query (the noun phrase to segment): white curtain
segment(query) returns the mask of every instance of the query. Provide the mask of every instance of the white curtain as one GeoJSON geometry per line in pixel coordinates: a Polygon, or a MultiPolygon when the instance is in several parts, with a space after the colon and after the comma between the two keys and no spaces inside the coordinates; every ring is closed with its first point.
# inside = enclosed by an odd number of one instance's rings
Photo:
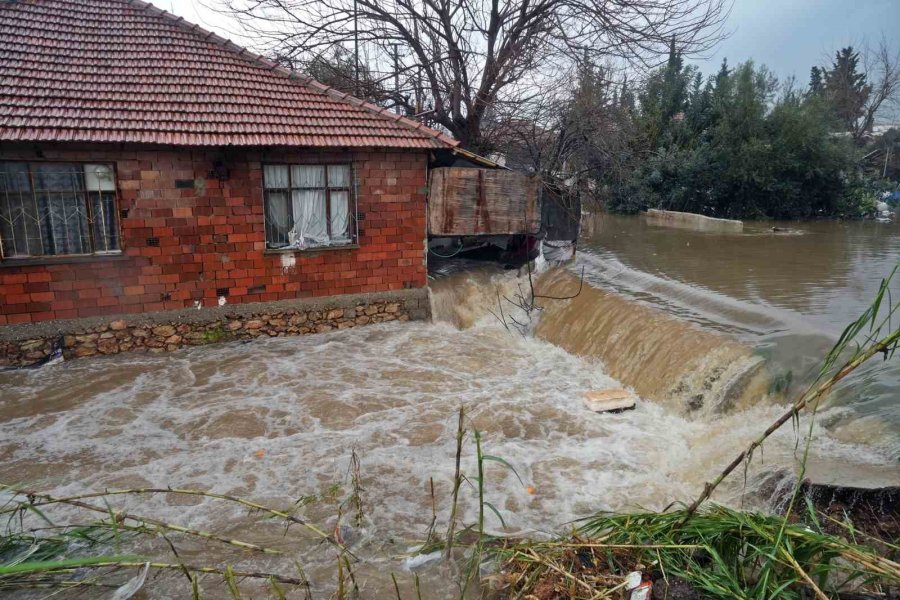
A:
{"type": "Polygon", "coordinates": [[[264,185],[266,189],[289,189],[288,168],[286,165],[266,165],[264,168],[264,185]]]}
{"type": "MultiPolygon", "coordinates": [[[[339,191],[332,189],[330,197],[332,236],[334,242],[347,242],[350,238],[349,226],[350,222],[349,191],[339,191]]],[[[349,188],[351,181],[351,173],[349,165],[334,165],[328,167],[328,184],[330,188],[349,188]]]]}
{"type": "Polygon", "coordinates": [[[349,188],[350,184],[350,167],[347,165],[333,165],[328,167],[328,183],[330,188],[349,188]]]}
{"type": "Polygon", "coordinates": [[[332,232],[332,239],[336,242],[345,242],[349,241],[349,193],[346,191],[332,191],[330,197],[331,202],[330,207],[330,213],[332,232]]]}
{"type": "Polygon", "coordinates": [[[325,188],[325,167],[320,165],[292,165],[291,169],[292,183],[294,188],[325,188]]]}
{"type": "Polygon", "coordinates": [[[291,179],[293,188],[292,197],[294,216],[294,226],[290,234],[290,242],[292,246],[302,247],[329,243],[327,224],[325,185],[325,166],[310,166],[296,165],[291,167],[291,179]]]}
{"type": "Polygon", "coordinates": [[[290,246],[305,247],[311,245],[327,244],[329,240],[327,228],[326,209],[326,198],[324,190],[293,190],[292,195],[294,218],[294,226],[290,233],[290,246]]]}

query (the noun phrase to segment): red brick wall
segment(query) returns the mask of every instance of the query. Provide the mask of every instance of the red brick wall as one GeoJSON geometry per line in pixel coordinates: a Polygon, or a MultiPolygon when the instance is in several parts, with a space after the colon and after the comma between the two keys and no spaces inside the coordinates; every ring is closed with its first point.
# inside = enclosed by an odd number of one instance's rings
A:
{"type": "Polygon", "coordinates": [[[229,288],[228,303],[241,303],[424,287],[426,283],[425,252],[426,223],[425,196],[427,155],[423,152],[381,151],[349,152],[263,149],[101,148],[20,147],[0,145],[0,160],[99,161],[116,163],[120,209],[128,210],[121,222],[124,259],[92,258],[86,262],[12,266],[11,261],[0,263],[0,325],[103,315],[157,311],[190,307],[199,299],[206,307],[217,304],[217,288],[229,288]],[[262,177],[262,162],[346,162],[350,159],[356,167],[360,226],[359,248],[290,253],[296,264],[284,267],[284,255],[265,253],[262,177]],[[208,178],[215,162],[221,160],[231,173],[226,181],[208,178]],[[198,185],[185,189],[176,188],[176,180],[194,179],[198,185]],[[158,248],[146,244],[150,237],[160,238],[158,248]]]}

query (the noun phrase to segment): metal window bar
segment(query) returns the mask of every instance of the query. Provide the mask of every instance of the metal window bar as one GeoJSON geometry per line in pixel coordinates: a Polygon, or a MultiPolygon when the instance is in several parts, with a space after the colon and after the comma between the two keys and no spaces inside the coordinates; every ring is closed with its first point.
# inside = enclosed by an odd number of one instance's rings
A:
{"type": "MultiPolygon", "coordinates": [[[[289,173],[289,166],[280,164],[263,165],[264,209],[265,230],[267,247],[276,248],[286,247],[289,243],[289,232],[294,226],[293,203],[291,199],[289,178],[283,179],[287,186],[275,185],[269,179],[270,168],[274,170],[280,167],[284,168],[289,173]],[[276,218],[276,211],[274,205],[274,197],[280,197],[283,204],[283,214],[276,218]]],[[[274,178],[280,180],[281,176],[274,178]]]]}
{"type": "Polygon", "coordinates": [[[351,163],[350,168],[350,201],[353,208],[350,212],[350,221],[349,225],[351,238],[351,243],[358,243],[359,238],[358,215],[358,211],[357,200],[359,192],[359,180],[357,163],[351,163]]]}
{"type": "MultiPolygon", "coordinates": [[[[2,198],[4,204],[0,206],[0,241],[5,242],[0,244],[0,257],[9,245],[15,253],[19,243],[15,234],[15,224],[17,220],[17,213],[24,215],[24,208],[14,210],[12,197],[14,193],[17,197],[21,195],[15,191],[14,182],[11,175],[4,170],[0,174],[0,189],[3,193],[2,198]]],[[[18,207],[22,207],[22,201],[19,197],[18,207]]]]}
{"type": "Polygon", "coordinates": [[[120,252],[120,241],[114,168],[109,164],[95,165],[106,169],[111,179],[110,188],[104,191],[99,172],[94,176],[98,188],[90,189],[87,184],[86,163],[51,163],[0,162],[0,258],[26,258],[48,256],[107,254],[120,252]]]}
{"type": "Polygon", "coordinates": [[[101,254],[118,253],[120,249],[120,243],[118,229],[117,211],[114,193],[101,191],[88,191],[88,204],[91,226],[90,230],[94,254],[101,254]]]}
{"type": "MultiPolygon", "coordinates": [[[[78,173],[71,169],[64,171],[51,171],[36,174],[34,168],[30,168],[33,196],[39,219],[39,230],[44,238],[42,248],[42,255],[62,255],[85,254],[85,246],[90,247],[89,233],[85,230],[87,205],[82,201],[80,208],[77,201],[82,192],[78,187],[79,180],[78,173]],[[47,182],[48,178],[52,183],[47,182]]],[[[79,179],[83,188],[83,178],[79,179]]]]}
{"type": "Polygon", "coordinates": [[[354,164],[343,163],[330,165],[307,164],[269,163],[263,166],[284,167],[287,171],[288,187],[269,187],[264,180],[264,190],[267,246],[271,248],[287,248],[290,243],[288,236],[289,232],[296,227],[296,217],[293,204],[293,191],[321,191],[325,193],[325,210],[326,230],[329,241],[325,246],[349,244],[355,243],[358,239],[357,198],[357,172],[354,164]],[[332,192],[347,192],[347,217],[346,238],[341,238],[339,244],[335,240],[332,215],[332,192]],[[293,168],[299,166],[324,166],[324,187],[316,186],[314,187],[295,185],[293,168]],[[272,195],[283,194],[286,204],[287,230],[283,233],[277,229],[272,206],[272,195]],[[330,184],[329,168],[347,168],[349,181],[343,186],[334,186],[330,184]]]}

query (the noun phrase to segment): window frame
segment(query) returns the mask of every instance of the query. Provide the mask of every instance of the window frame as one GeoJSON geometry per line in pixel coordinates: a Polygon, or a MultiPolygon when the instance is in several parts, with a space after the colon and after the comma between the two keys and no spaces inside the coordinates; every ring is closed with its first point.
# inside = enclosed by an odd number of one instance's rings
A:
{"type": "MultiPolygon", "coordinates": [[[[79,167],[83,190],[78,194],[85,210],[88,234],[87,240],[92,251],[85,253],[46,254],[11,256],[6,256],[2,241],[2,234],[0,234],[0,263],[11,264],[30,264],[50,262],[77,262],[120,258],[124,256],[124,246],[122,232],[122,222],[117,164],[116,160],[36,160],[25,158],[21,159],[1,159],[0,163],[20,163],[25,165],[26,169],[31,200],[36,205],[38,192],[35,187],[34,165],[69,165],[73,167],[79,167]],[[115,230],[119,248],[114,250],[97,250],[94,227],[94,212],[91,193],[102,193],[112,193],[116,217],[115,230]],[[88,189],[85,171],[86,165],[104,165],[111,168],[113,175],[113,189],[109,191],[88,189]]],[[[4,199],[0,195],[0,202],[4,199]]]]}
{"type": "Polygon", "coordinates": [[[271,253],[294,252],[314,252],[326,250],[354,249],[359,247],[357,187],[357,172],[356,165],[352,160],[344,162],[286,162],[278,161],[261,163],[262,179],[265,252],[271,253]],[[296,224],[295,219],[292,192],[297,191],[321,191],[325,191],[325,207],[326,229],[329,239],[333,240],[332,229],[331,197],[332,191],[348,193],[348,241],[344,243],[336,243],[331,240],[328,244],[307,246],[303,248],[287,245],[280,247],[271,246],[269,238],[269,217],[268,196],[269,192],[286,192],[288,209],[293,229],[296,224]],[[324,167],[324,187],[302,187],[293,185],[293,167],[324,167]],[[266,167],[284,167],[287,171],[287,188],[276,187],[270,188],[266,186],[265,175],[266,167]],[[329,171],[330,167],[348,167],[348,186],[329,186],[329,171]]]}

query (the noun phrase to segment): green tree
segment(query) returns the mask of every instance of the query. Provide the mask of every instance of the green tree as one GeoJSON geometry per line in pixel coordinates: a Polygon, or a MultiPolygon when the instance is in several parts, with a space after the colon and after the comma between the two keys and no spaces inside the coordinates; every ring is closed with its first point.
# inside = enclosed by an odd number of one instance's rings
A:
{"type": "Polygon", "coordinates": [[[668,143],[677,134],[685,115],[691,82],[696,71],[696,67],[685,67],[680,53],[677,49],[673,38],[670,47],[669,57],[666,66],[650,75],[639,95],[641,126],[651,149],[656,148],[662,143],[668,143]]]}
{"type": "Polygon", "coordinates": [[[666,121],[663,98],[674,98],[667,86],[681,85],[676,75],[686,71],[672,61],[651,77],[642,93],[637,122],[647,129],[648,139],[659,126],[663,132],[625,181],[612,195],[611,208],[632,212],[649,206],[731,218],[789,218],[828,215],[856,215],[856,201],[847,197],[848,175],[853,172],[855,159],[850,139],[832,136],[834,118],[827,100],[789,91],[776,98],[777,80],[765,69],[748,61],[731,70],[724,61],[718,73],[703,84],[701,75],[693,74],[687,93],[679,103],[686,116],[682,121],[666,121]]]}
{"type": "Polygon", "coordinates": [[[824,71],[824,91],[844,131],[855,132],[857,121],[864,116],[865,108],[873,87],[868,85],[866,73],[859,71],[859,53],[849,46],[838,51],[830,69],[824,71]]]}
{"type": "Polygon", "coordinates": [[[813,66],[810,71],[810,77],[808,89],[808,93],[810,96],[819,95],[824,91],[824,69],[816,66],[813,66]]]}

